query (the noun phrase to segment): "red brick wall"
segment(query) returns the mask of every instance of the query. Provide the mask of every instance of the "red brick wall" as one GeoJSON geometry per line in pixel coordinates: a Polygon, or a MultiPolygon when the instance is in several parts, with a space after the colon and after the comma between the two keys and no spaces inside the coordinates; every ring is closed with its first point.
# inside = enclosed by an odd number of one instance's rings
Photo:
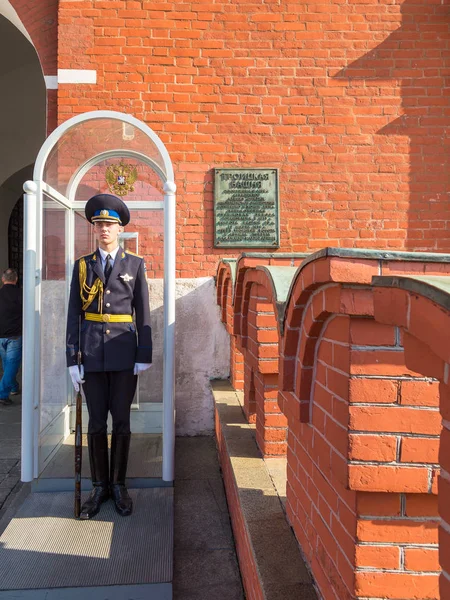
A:
{"type": "Polygon", "coordinates": [[[212,274],[223,249],[213,250],[213,167],[271,166],[280,168],[281,226],[281,251],[305,251],[328,245],[363,247],[445,250],[450,247],[448,196],[449,185],[448,144],[445,132],[450,119],[445,77],[449,58],[449,18],[446,7],[438,0],[381,0],[374,5],[354,0],[343,3],[336,0],[266,3],[220,1],[212,4],[190,2],[102,1],[60,2],[58,67],[97,70],[97,85],[60,85],[58,111],[60,122],[80,112],[102,108],[126,111],[148,123],[166,144],[175,166],[178,189],[178,275],[185,276],[212,274]],[[184,243],[195,238],[196,245],[184,243]]]}

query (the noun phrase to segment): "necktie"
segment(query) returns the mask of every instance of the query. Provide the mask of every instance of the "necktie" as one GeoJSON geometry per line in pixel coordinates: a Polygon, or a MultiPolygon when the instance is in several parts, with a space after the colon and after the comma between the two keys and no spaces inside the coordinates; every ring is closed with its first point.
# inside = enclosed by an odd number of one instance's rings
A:
{"type": "Polygon", "coordinates": [[[107,283],[112,270],[112,258],[110,254],[108,254],[106,258],[105,270],[104,271],[105,279],[105,283],[107,283]]]}

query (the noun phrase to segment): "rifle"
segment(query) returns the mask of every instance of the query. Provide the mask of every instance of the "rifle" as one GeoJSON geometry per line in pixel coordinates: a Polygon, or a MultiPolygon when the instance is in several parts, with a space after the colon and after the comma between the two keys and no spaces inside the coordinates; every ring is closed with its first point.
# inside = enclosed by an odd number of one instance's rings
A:
{"type": "MultiPolygon", "coordinates": [[[[79,518],[81,509],[81,481],[82,459],[82,402],[81,385],[80,383],[79,390],[76,395],[76,410],[75,433],[75,483],[74,506],[74,512],[75,518],[79,518]]],[[[78,368],[80,369],[81,363],[81,348],[80,344],[81,340],[79,338],[79,347],[77,359],[78,368]]]]}

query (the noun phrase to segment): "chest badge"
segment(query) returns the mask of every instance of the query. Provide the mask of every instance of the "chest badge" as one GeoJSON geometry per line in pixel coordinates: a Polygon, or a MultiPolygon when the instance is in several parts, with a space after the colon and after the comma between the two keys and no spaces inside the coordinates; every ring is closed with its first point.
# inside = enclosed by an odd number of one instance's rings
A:
{"type": "Polygon", "coordinates": [[[127,283],[133,279],[133,276],[131,276],[127,273],[124,275],[120,275],[120,279],[121,278],[127,283]]]}

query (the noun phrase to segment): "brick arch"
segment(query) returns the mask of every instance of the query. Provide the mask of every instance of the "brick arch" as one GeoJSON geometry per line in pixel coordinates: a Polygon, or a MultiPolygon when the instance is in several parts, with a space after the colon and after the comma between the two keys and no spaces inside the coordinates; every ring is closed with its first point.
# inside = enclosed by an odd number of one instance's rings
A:
{"type": "MultiPolygon", "coordinates": [[[[249,342],[244,342],[244,338],[248,340],[249,334],[248,330],[249,324],[249,313],[251,306],[252,291],[254,298],[261,300],[255,307],[257,313],[261,312],[266,313],[263,325],[256,325],[257,328],[263,327],[272,331],[276,329],[277,338],[275,342],[272,335],[270,341],[261,339],[254,339],[258,344],[258,348],[255,347],[256,352],[263,348],[265,343],[276,343],[276,356],[278,356],[279,346],[282,335],[280,329],[281,325],[277,317],[277,303],[272,282],[268,273],[263,269],[248,269],[244,274],[242,284],[242,300],[240,312],[234,311],[237,319],[239,335],[242,339],[242,346],[247,347],[249,342]],[[257,289],[255,297],[255,285],[257,289]]],[[[275,368],[272,364],[271,371],[275,368]]]]}
{"type": "Polygon", "coordinates": [[[306,254],[282,254],[252,253],[243,253],[238,258],[236,264],[236,276],[234,296],[234,330],[237,335],[240,335],[242,305],[244,292],[243,287],[245,274],[248,269],[253,269],[264,266],[299,266],[305,258],[306,254]]]}
{"type": "MultiPolygon", "coordinates": [[[[293,360],[291,391],[279,389],[278,402],[289,422],[287,454],[287,516],[301,545],[324,597],[348,599],[358,596],[396,598],[410,597],[437,598],[439,575],[437,536],[438,523],[436,475],[439,466],[437,457],[440,429],[436,377],[448,377],[449,368],[434,354],[425,366],[422,359],[413,364],[411,356],[427,355],[425,344],[414,339],[397,316],[400,308],[407,314],[397,298],[388,298],[387,306],[395,315],[395,320],[385,323],[375,318],[373,277],[383,273],[435,275],[448,271],[448,265],[439,262],[440,256],[411,256],[398,253],[343,252],[333,255],[326,250],[305,260],[291,287],[284,325],[292,346],[285,355],[293,360]],[[326,385],[320,385],[322,375],[318,369],[308,381],[309,389],[306,407],[313,401],[312,418],[301,419],[297,394],[300,384],[295,380],[297,353],[303,357],[306,367],[318,360],[327,371],[326,385]],[[334,370],[339,373],[330,390],[328,373],[334,370]],[[332,344],[349,349],[337,354],[328,350],[332,344]],[[332,362],[338,355],[339,365],[332,362]],[[405,367],[405,352],[409,358],[405,367]]],[[[449,326],[443,324],[440,337],[432,334],[427,342],[430,347],[436,342],[446,349],[449,326]]],[[[246,273],[241,280],[241,309],[235,312],[241,320],[244,309],[246,273]]],[[[422,305],[421,318],[426,320],[428,311],[422,305]]],[[[450,435],[444,451],[450,456],[450,435]]],[[[450,597],[447,589],[441,598],[450,597]]],[[[280,371],[284,364],[280,355],[280,371]]],[[[446,419],[450,420],[449,404],[446,419]]],[[[447,536],[448,527],[440,536],[447,536]]]]}
{"type": "Polygon", "coordinates": [[[30,0],[8,0],[11,4],[31,38],[39,58],[44,75],[56,75],[57,71],[57,40],[58,18],[58,0],[39,0],[39,2],[30,2],[30,0]]]}
{"type": "MultiPolygon", "coordinates": [[[[311,414],[312,388],[314,382],[315,366],[318,344],[328,321],[337,315],[353,317],[373,317],[372,293],[366,286],[343,287],[343,285],[330,283],[313,289],[303,290],[302,294],[305,303],[297,313],[297,320],[301,314],[301,324],[295,329],[296,335],[291,337],[291,344],[296,343],[295,350],[295,361],[290,388],[285,391],[294,393],[289,396],[295,398],[298,405],[294,411],[301,422],[309,423],[311,414]]],[[[283,375],[287,372],[286,365],[283,370],[283,375]]],[[[287,378],[283,379],[285,386],[287,378]]],[[[292,408],[287,412],[292,413],[292,408]]]]}
{"type": "Polygon", "coordinates": [[[217,292],[217,302],[221,311],[221,319],[226,329],[230,336],[230,380],[235,390],[244,390],[244,366],[242,353],[237,346],[236,336],[234,332],[234,321],[233,306],[235,282],[235,261],[228,259],[222,259],[218,266],[216,280],[217,292]]]}
{"type": "Polygon", "coordinates": [[[252,289],[254,283],[253,281],[247,282],[245,276],[242,283],[242,295],[241,310],[239,313],[235,312],[235,328],[238,334],[238,344],[242,350],[246,349],[248,344],[248,318],[250,307],[250,301],[252,289]]]}
{"type": "Polygon", "coordinates": [[[255,267],[260,263],[256,261],[251,261],[255,264],[248,264],[248,260],[244,260],[238,259],[234,295],[234,306],[233,310],[234,314],[233,317],[234,321],[233,325],[234,331],[237,336],[242,336],[242,314],[245,301],[245,292],[244,281],[245,275],[248,269],[255,267]]]}
{"type": "Polygon", "coordinates": [[[330,248],[326,248],[312,255],[300,265],[291,285],[290,293],[284,315],[284,335],[280,359],[280,389],[291,393],[294,389],[294,382],[296,358],[302,332],[301,325],[305,308],[311,296],[319,287],[332,283],[364,286],[371,286],[373,276],[395,274],[408,274],[439,275],[450,271],[450,265],[439,261],[439,254],[435,258],[431,255],[419,255],[413,261],[408,253],[396,252],[374,254],[372,258],[367,258],[365,251],[349,251],[330,248]]]}
{"type": "Polygon", "coordinates": [[[247,269],[242,279],[242,296],[241,308],[236,321],[239,327],[238,344],[244,354],[244,411],[248,419],[256,423],[256,440],[260,449],[264,456],[286,454],[287,419],[281,414],[277,401],[278,389],[278,366],[279,346],[281,337],[280,324],[277,318],[277,303],[272,281],[269,273],[262,269],[247,269]]]}
{"type": "Polygon", "coordinates": [[[222,305],[223,283],[228,264],[221,261],[217,266],[216,279],[216,301],[219,306],[223,306],[222,305]]]}
{"type": "Polygon", "coordinates": [[[317,257],[313,255],[310,260],[299,267],[291,286],[290,296],[286,308],[284,318],[284,336],[280,369],[280,385],[283,390],[290,392],[294,390],[295,365],[300,341],[303,334],[302,325],[305,310],[311,297],[319,287],[329,284],[369,285],[373,276],[378,274],[378,265],[377,260],[355,260],[332,256],[323,256],[319,252],[317,257]]]}
{"type": "Polygon", "coordinates": [[[319,284],[314,282],[315,268],[315,263],[308,263],[305,265],[300,266],[292,282],[290,293],[284,316],[284,335],[282,349],[280,359],[280,388],[287,392],[292,392],[294,388],[295,367],[297,351],[300,341],[302,321],[305,307],[311,295],[319,284]]]}
{"type": "Polygon", "coordinates": [[[218,266],[216,280],[216,298],[221,310],[221,318],[229,334],[233,334],[233,304],[234,282],[234,277],[233,268],[229,261],[221,261],[218,266]]]}

